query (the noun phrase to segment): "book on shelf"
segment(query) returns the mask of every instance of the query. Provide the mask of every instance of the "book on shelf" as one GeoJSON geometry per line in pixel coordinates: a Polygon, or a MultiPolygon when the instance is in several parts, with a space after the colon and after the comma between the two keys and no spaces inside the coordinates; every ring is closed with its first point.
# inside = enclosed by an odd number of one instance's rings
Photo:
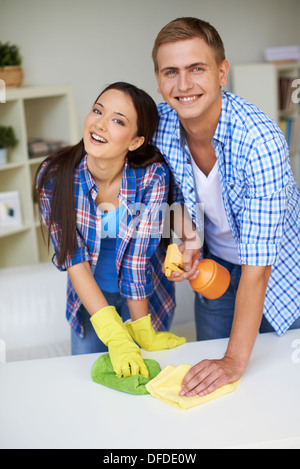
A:
{"type": "Polygon", "coordinates": [[[35,158],[45,156],[45,157],[50,154],[58,150],[67,146],[69,145],[64,141],[60,141],[48,139],[32,138],[28,140],[28,152],[29,158],[35,158]]]}
{"type": "Polygon", "coordinates": [[[278,89],[279,93],[279,110],[285,112],[292,112],[296,110],[298,102],[294,102],[295,84],[294,85],[295,79],[296,78],[286,77],[280,77],[279,80],[279,85],[278,89]]]}
{"type": "Polygon", "coordinates": [[[299,120],[296,118],[281,118],[279,121],[279,126],[281,130],[285,137],[288,144],[290,153],[294,153],[298,151],[298,145],[297,140],[299,137],[299,120]]]}

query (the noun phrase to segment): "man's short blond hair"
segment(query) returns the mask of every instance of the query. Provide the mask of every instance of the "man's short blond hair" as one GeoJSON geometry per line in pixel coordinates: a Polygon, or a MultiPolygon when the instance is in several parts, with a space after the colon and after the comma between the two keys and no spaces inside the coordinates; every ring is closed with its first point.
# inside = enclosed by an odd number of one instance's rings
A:
{"type": "Polygon", "coordinates": [[[156,38],[152,52],[152,57],[156,72],[158,72],[157,53],[159,48],[162,44],[190,39],[197,37],[201,37],[206,43],[214,51],[217,64],[219,65],[225,58],[224,44],[219,34],[213,26],[206,22],[197,18],[189,17],[182,17],[174,20],[167,24],[158,34],[156,38]]]}

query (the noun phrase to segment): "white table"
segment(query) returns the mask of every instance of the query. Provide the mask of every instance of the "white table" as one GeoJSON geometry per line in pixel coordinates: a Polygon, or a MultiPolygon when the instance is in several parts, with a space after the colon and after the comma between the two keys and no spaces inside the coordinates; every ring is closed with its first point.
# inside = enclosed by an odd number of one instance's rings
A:
{"type": "MultiPolygon", "coordinates": [[[[233,448],[300,448],[300,329],[286,333],[281,339],[272,333],[259,336],[248,368],[235,392],[203,405],[184,411],[178,410],[150,396],[133,396],[98,385],[91,380],[90,371],[93,362],[98,358],[96,354],[7,363],[0,365],[0,448],[103,448],[160,449],[233,448]]],[[[205,358],[222,358],[228,340],[188,343],[175,349],[159,352],[142,352],[144,357],[156,359],[163,369],[168,364],[178,365],[182,363],[194,364],[205,358]]]]}

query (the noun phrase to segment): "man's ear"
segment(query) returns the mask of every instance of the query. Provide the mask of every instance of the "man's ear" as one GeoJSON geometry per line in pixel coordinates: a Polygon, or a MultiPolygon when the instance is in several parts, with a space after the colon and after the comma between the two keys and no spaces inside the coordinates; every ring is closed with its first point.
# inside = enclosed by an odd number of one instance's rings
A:
{"type": "Polygon", "coordinates": [[[222,61],[219,68],[220,86],[224,86],[227,85],[228,81],[228,77],[230,66],[228,61],[227,60],[223,60],[225,61],[222,61]]]}
{"type": "Polygon", "coordinates": [[[130,151],[134,151],[138,149],[138,148],[142,146],[145,140],[146,139],[142,136],[140,137],[136,137],[130,145],[128,149],[130,151]]]}

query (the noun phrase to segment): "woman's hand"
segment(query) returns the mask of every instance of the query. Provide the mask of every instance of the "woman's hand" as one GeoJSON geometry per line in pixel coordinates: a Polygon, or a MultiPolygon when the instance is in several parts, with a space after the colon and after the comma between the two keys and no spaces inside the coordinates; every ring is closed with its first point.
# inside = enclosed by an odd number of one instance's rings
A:
{"type": "Polygon", "coordinates": [[[150,314],[136,321],[129,321],[125,323],[127,329],[129,333],[136,343],[137,343],[144,349],[148,351],[155,351],[173,348],[183,344],[186,342],[186,338],[178,336],[168,331],[164,332],[165,331],[156,332],[152,325],[151,318],[150,314]]]}
{"type": "Polygon", "coordinates": [[[109,353],[114,371],[118,377],[124,376],[125,378],[136,375],[140,373],[143,377],[148,378],[149,374],[148,370],[143,360],[140,349],[134,342],[128,332],[122,320],[118,314],[114,306],[107,306],[91,316],[91,322],[97,335],[104,344],[108,346],[109,353]]]}

